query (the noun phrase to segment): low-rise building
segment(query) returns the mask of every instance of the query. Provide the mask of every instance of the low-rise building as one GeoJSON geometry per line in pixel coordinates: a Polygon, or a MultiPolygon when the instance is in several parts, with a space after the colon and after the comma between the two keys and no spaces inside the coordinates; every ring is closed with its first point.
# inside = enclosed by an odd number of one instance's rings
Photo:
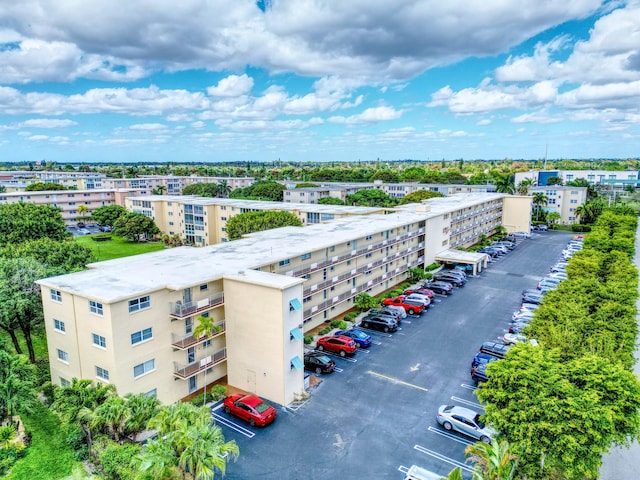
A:
{"type": "Polygon", "coordinates": [[[559,177],[563,184],[579,179],[583,179],[592,185],[599,185],[603,184],[615,186],[622,188],[626,185],[631,185],[635,187],[640,186],[640,172],[635,170],[623,170],[619,171],[605,170],[534,170],[525,172],[517,172],[515,175],[515,185],[526,179],[532,180],[534,186],[547,186],[548,180],[552,177],[559,177]]]}
{"type": "Polygon", "coordinates": [[[577,208],[584,204],[587,200],[587,187],[577,187],[553,185],[551,186],[544,186],[530,187],[529,192],[530,196],[536,193],[543,193],[547,199],[547,203],[539,206],[546,212],[557,212],[560,216],[559,224],[571,224],[576,223],[579,219],[575,212],[577,208]]]}

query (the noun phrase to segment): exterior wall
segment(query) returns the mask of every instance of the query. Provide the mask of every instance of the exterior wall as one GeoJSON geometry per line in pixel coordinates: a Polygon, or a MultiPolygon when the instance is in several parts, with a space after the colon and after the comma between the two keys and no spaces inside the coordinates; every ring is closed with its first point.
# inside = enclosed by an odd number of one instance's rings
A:
{"type": "Polygon", "coordinates": [[[140,194],[140,191],[132,190],[117,191],[115,190],[66,190],[64,191],[38,191],[7,193],[0,193],[0,204],[4,204],[24,202],[33,203],[39,205],[50,205],[60,208],[64,220],[67,225],[72,225],[79,221],[78,207],[82,205],[86,206],[88,210],[85,216],[89,218],[93,210],[103,206],[116,204],[124,206],[126,198],[140,194]]]}
{"type": "Polygon", "coordinates": [[[291,340],[290,331],[302,324],[302,311],[291,311],[289,302],[294,298],[301,299],[302,289],[300,283],[286,288],[276,288],[256,282],[255,277],[271,275],[263,273],[250,272],[251,282],[244,281],[242,274],[225,278],[225,297],[228,304],[227,311],[228,332],[227,337],[228,365],[228,380],[230,384],[285,405],[294,401],[294,394],[304,392],[304,375],[302,370],[297,370],[291,366],[291,359],[296,356],[301,359],[303,355],[303,340],[291,340]]]}
{"type": "Polygon", "coordinates": [[[571,224],[575,223],[579,220],[575,214],[576,208],[585,203],[587,198],[587,187],[579,187],[555,186],[544,187],[533,187],[529,189],[530,196],[538,192],[544,193],[548,200],[548,205],[541,207],[548,212],[554,211],[560,214],[560,218],[559,223],[564,224],[571,224]]]}
{"type": "Polygon", "coordinates": [[[502,216],[502,225],[506,230],[509,233],[521,231],[528,232],[530,231],[530,223],[531,213],[532,197],[528,196],[506,196],[504,200],[502,216]]]}
{"type": "Polygon", "coordinates": [[[451,215],[447,213],[447,214],[432,217],[427,219],[425,227],[426,232],[425,239],[425,265],[429,265],[435,261],[435,257],[437,253],[450,247],[451,215]]]}
{"type": "MultiPolygon", "coordinates": [[[[491,200],[489,201],[466,207],[451,212],[451,217],[449,247],[452,248],[468,247],[477,243],[482,235],[491,236],[499,226],[503,224],[504,216],[504,209],[503,200],[491,200]]],[[[529,224],[527,218],[527,230],[529,224]]]]}
{"type": "Polygon", "coordinates": [[[537,171],[519,172],[515,174],[515,181],[516,185],[524,179],[529,178],[533,180],[535,185],[542,186],[546,186],[547,179],[551,176],[557,176],[561,178],[564,183],[579,179],[587,180],[591,184],[600,184],[604,183],[624,185],[626,183],[630,183],[635,185],[639,185],[640,172],[631,170],[616,171],[602,170],[552,170],[550,171],[537,171]]]}

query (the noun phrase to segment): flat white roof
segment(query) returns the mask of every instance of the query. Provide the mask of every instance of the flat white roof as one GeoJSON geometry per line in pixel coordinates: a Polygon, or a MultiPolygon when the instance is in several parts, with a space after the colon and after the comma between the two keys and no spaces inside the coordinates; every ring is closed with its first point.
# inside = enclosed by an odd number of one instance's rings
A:
{"type": "MultiPolygon", "coordinates": [[[[40,280],[42,285],[107,303],[111,303],[146,294],[165,288],[179,290],[219,279],[226,275],[236,275],[238,271],[252,269],[330,247],[362,237],[424,220],[435,215],[435,212],[416,212],[414,203],[412,212],[410,207],[394,213],[344,217],[325,224],[315,224],[304,227],[286,227],[250,234],[245,238],[229,242],[202,247],[180,247],[139,255],[90,264],[88,270],[40,280]]],[[[476,202],[494,198],[502,198],[501,194],[473,194],[476,202]]],[[[454,210],[460,208],[456,202],[454,210]]]]}
{"type": "Polygon", "coordinates": [[[478,262],[485,259],[489,255],[482,253],[472,252],[450,249],[438,253],[435,257],[436,260],[464,263],[470,264],[478,262]]]}

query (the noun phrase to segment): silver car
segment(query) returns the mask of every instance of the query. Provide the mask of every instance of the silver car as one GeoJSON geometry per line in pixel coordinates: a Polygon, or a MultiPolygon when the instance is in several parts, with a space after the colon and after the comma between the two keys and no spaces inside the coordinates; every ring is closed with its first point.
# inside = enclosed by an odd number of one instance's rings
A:
{"type": "Polygon", "coordinates": [[[485,425],[480,419],[480,414],[470,409],[464,407],[448,405],[443,405],[438,408],[437,420],[439,424],[449,431],[454,430],[479,440],[485,443],[492,443],[493,439],[497,433],[485,425]]]}

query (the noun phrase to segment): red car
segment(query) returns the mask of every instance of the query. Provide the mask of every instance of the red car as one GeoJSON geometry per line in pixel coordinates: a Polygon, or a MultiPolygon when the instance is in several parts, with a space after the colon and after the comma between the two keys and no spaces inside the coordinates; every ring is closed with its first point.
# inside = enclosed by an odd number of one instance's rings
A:
{"type": "Polygon", "coordinates": [[[357,345],[354,340],[348,337],[340,335],[341,336],[326,336],[319,339],[316,344],[316,349],[320,351],[327,351],[339,354],[342,357],[349,355],[353,355],[357,349],[357,345]]]}
{"type": "Polygon", "coordinates": [[[425,308],[423,304],[416,302],[410,300],[404,301],[405,297],[406,296],[402,295],[394,298],[388,298],[383,300],[383,304],[388,305],[396,306],[400,306],[404,308],[407,313],[411,315],[416,314],[420,314],[425,308]]]}
{"type": "Polygon", "coordinates": [[[224,411],[246,421],[252,426],[266,426],[274,421],[276,417],[276,410],[270,405],[260,398],[254,395],[246,395],[241,393],[228,396],[224,399],[224,411]]]}
{"type": "Polygon", "coordinates": [[[409,295],[413,293],[415,293],[427,296],[430,300],[434,299],[435,295],[435,294],[432,290],[425,288],[418,288],[414,289],[408,289],[404,291],[404,295],[409,295]]]}

